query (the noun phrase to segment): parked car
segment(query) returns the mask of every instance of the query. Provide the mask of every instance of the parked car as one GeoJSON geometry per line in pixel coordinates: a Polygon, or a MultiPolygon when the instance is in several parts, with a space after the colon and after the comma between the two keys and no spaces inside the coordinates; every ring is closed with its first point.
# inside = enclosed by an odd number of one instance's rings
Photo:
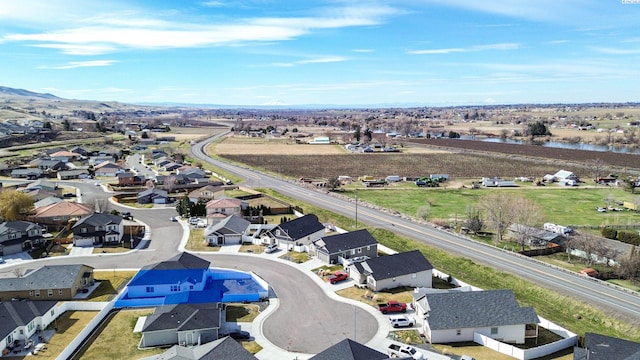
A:
{"type": "Polygon", "coordinates": [[[197,225],[200,220],[198,217],[190,217],[189,220],[189,224],[193,225],[197,225]]]}
{"type": "Polygon", "coordinates": [[[269,246],[268,244],[264,251],[266,253],[272,253],[278,250],[278,245],[276,244],[270,244],[269,246]]]}
{"type": "Polygon", "coordinates": [[[391,357],[410,358],[417,360],[421,360],[424,359],[424,355],[415,348],[411,346],[407,345],[403,345],[391,344],[388,348],[388,353],[391,357]]]}
{"type": "Polygon", "coordinates": [[[391,326],[395,328],[402,327],[410,327],[414,326],[415,322],[406,315],[393,315],[389,317],[389,322],[391,326]]]}
{"type": "Polygon", "coordinates": [[[404,313],[407,311],[407,307],[406,303],[401,303],[397,301],[393,300],[388,301],[390,302],[378,304],[378,309],[384,314],[395,312],[400,312],[404,313]]]}
{"type": "Polygon", "coordinates": [[[170,217],[170,221],[175,222],[177,222],[178,221],[176,217],[175,216],[171,216],[173,217],[170,217]]]}
{"type": "Polygon", "coordinates": [[[205,228],[207,227],[207,223],[205,221],[201,220],[197,222],[196,227],[199,228],[205,228]]]}
{"type": "Polygon", "coordinates": [[[342,281],[346,280],[349,278],[349,274],[345,273],[347,272],[338,271],[333,274],[327,277],[327,281],[331,283],[331,284],[335,284],[342,281]]]}

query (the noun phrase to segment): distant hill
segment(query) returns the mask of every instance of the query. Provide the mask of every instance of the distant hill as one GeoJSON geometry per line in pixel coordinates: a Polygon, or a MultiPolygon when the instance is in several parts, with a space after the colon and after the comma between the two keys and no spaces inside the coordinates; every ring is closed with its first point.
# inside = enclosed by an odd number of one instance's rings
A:
{"type": "Polygon", "coordinates": [[[48,93],[39,93],[26,90],[22,89],[17,89],[8,87],[0,86],[0,95],[20,96],[29,97],[34,97],[43,99],[56,100],[60,99],[60,98],[48,93]]]}

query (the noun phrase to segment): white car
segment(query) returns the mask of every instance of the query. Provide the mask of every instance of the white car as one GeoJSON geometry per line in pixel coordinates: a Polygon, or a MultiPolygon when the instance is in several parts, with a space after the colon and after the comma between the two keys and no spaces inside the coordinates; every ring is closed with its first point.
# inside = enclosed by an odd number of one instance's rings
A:
{"type": "Polygon", "coordinates": [[[190,217],[189,220],[189,224],[193,225],[197,225],[200,221],[201,220],[197,217],[190,217]]]}
{"type": "Polygon", "coordinates": [[[278,245],[276,244],[271,244],[267,246],[264,251],[266,253],[272,253],[278,250],[278,245]]]}
{"type": "Polygon", "coordinates": [[[391,326],[395,328],[402,327],[410,327],[414,326],[415,322],[406,315],[393,315],[389,317],[389,322],[391,326]]]}

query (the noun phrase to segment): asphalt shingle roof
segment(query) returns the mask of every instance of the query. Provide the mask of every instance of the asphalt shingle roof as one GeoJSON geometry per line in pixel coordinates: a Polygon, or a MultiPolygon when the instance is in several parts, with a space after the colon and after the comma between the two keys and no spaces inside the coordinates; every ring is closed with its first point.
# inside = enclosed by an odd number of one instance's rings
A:
{"type": "Polygon", "coordinates": [[[533,307],[520,307],[512,291],[505,288],[505,290],[470,291],[466,292],[449,292],[426,294],[427,303],[429,308],[428,322],[431,329],[436,330],[470,328],[525,324],[534,324],[540,322],[533,307]]]}
{"type": "Polygon", "coordinates": [[[382,360],[390,358],[385,354],[370,348],[350,339],[345,339],[310,358],[310,360],[382,360]]]}
{"type": "Polygon", "coordinates": [[[366,229],[356,231],[323,237],[323,238],[314,242],[320,251],[330,254],[340,253],[341,252],[370,245],[378,244],[376,240],[366,229]]]}
{"type": "Polygon", "coordinates": [[[250,353],[241,345],[235,340],[229,337],[225,337],[202,345],[191,347],[186,347],[175,345],[165,352],[161,354],[143,358],[142,360],[221,360],[225,359],[242,360],[258,360],[255,356],[250,353]]]}
{"type": "Polygon", "coordinates": [[[312,214],[308,214],[286,222],[279,225],[278,228],[289,236],[291,239],[296,240],[312,234],[323,229],[324,229],[324,224],[320,223],[316,215],[312,214]]]}
{"type": "Polygon", "coordinates": [[[142,330],[143,332],[164,330],[171,330],[182,331],[203,329],[220,328],[220,303],[202,303],[200,304],[180,304],[157,307],[154,313],[148,317],[142,330]]]}
{"type": "Polygon", "coordinates": [[[584,344],[585,348],[581,352],[584,357],[577,357],[574,352],[574,360],[582,359],[595,360],[609,360],[613,359],[620,360],[636,360],[640,359],[640,343],[593,333],[585,333],[584,344]]]}
{"type": "Polygon", "coordinates": [[[382,280],[414,273],[418,273],[424,271],[432,270],[433,267],[420,251],[416,250],[392,255],[378,257],[367,260],[361,264],[366,272],[370,273],[373,278],[377,280],[382,280]]]}
{"type": "Polygon", "coordinates": [[[47,289],[64,289],[71,288],[75,279],[79,277],[81,272],[84,273],[83,269],[83,265],[49,265],[28,273],[25,276],[16,278],[4,278],[0,279],[0,291],[17,291],[47,289]]]}
{"type": "Polygon", "coordinates": [[[23,300],[21,301],[8,301],[0,303],[0,338],[5,338],[20,326],[25,326],[36,318],[45,314],[51,310],[57,303],[57,301],[35,301],[23,300]]]}

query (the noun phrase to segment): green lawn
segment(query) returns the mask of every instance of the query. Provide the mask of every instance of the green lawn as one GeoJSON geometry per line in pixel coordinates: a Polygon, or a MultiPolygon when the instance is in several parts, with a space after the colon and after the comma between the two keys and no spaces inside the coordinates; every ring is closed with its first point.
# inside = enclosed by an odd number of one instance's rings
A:
{"type": "Polygon", "coordinates": [[[606,198],[610,198],[619,201],[629,201],[633,199],[634,195],[621,189],[605,187],[599,188],[522,188],[490,190],[484,189],[431,189],[409,190],[349,190],[342,193],[347,196],[353,197],[357,195],[358,199],[416,217],[417,209],[423,206],[429,206],[429,219],[447,219],[464,221],[467,207],[478,205],[483,197],[496,191],[503,191],[516,196],[521,196],[530,199],[542,207],[545,219],[539,219],[541,224],[548,221],[565,225],[590,225],[594,226],[616,224],[624,225],[637,224],[640,219],[640,214],[631,211],[609,212],[602,213],[595,211],[596,207],[607,206],[606,198]]]}

